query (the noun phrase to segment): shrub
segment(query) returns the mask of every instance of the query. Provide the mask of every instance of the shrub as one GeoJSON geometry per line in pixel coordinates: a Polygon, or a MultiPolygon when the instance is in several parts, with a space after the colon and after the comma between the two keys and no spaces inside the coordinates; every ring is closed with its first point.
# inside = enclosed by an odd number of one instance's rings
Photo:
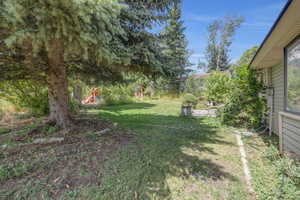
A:
{"type": "Polygon", "coordinates": [[[186,94],[183,96],[183,105],[186,106],[191,106],[195,107],[197,105],[198,101],[197,97],[196,97],[192,94],[188,94],[190,93],[186,94]]]}
{"type": "Polygon", "coordinates": [[[21,109],[17,107],[11,103],[2,99],[0,99],[0,121],[2,120],[6,121],[12,119],[12,117],[14,114],[15,113],[21,109]]]}
{"type": "Polygon", "coordinates": [[[215,71],[210,74],[211,75],[207,78],[206,83],[205,95],[206,99],[210,102],[212,102],[215,104],[221,104],[227,102],[228,98],[228,96],[232,88],[232,84],[230,76],[227,72],[223,72],[215,71]]]}
{"type": "Polygon", "coordinates": [[[101,97],[104,99],[105,105],[111,105],[126,104],[131,103],[135,100],[133,98],[134,94],[134,90],[133,86],[129,85],[123,85],[119,84],[121,85],[109,86],[105,86],[101,87],[101,97]]]}
{"type": "Polygon", "coordinates": [[[249,66],[245,65],[235,69],[235,74],[232,80],[232,88],[227,92],[228,94],[226,95],[228,99],[226,102],[224,107],[219,110],[219,115],[222,121],[226,124],[235,126],[258,127],[261,121],[261,114],[265,108],[265,103],[263,99],[259,97],[259,93],[262,91],[263,87],[256,79],[256,72],[248,67],[249,66]]]}
{"type": "Polygon", "coordinates": [[[29,110],[32,114],[41,115],[47,114],[49,110],[48,99],[48,95],[47,88],[43,85],[39,83],[31,81],[6,81],[0,83],[0,97],[10,102],[19,107],[25,108],[29,110]]]}

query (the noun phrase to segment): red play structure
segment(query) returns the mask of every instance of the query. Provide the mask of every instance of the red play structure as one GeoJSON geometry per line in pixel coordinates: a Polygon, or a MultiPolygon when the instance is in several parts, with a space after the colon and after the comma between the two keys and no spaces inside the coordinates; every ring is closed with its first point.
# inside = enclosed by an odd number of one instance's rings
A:
{"type": "Polygon", "coordinates": [[[95,101],[99,100],[100,92],[99,88],[94,88],[93,90],[92,88],[91,95],[88,97],[83,101],[82,102],[83,104],[96,103],[98,103],[95,101]]]}

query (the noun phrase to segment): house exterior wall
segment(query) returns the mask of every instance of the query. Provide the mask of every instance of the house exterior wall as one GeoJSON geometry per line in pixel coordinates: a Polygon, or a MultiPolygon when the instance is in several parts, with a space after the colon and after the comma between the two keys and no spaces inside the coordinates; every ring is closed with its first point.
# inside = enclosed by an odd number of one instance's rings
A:
{"type": "MultiPolygon", "coordinates": [[[[274,106],[273,113],[273,132],[278,135],[279,133],[279,112],[285,111],[284,110],[284,97],[285,99],[284,91],[285,83],[284,85],[285,80],[284,76],[284,65],[283,61],[279,64],[272,67],[271,73],[272,81],[272,86],[274,89],[274,95],[273,106],[274,106]]],[[[283,116],[282,121],[282,136],[283,150],[286,151],[295,153],[300,159],[300,121],[296,120],[283,116]]]]}
{"type": "Polygon", "coordinates": [[[283,125],[282,123],[283,129],[282,141],[283,145],[283,150],[288,152],[292,152],[295,153],[300,159],[300,121],[291,119],[287,117],[283,117],[283,125]]]}
{"type": "Polygon", "coordinates": [[[272,68],[272,87],[274,88],[273,107],[273,130],[274,134],[275,132],[278,136],[279,132],[278,120],[279,118],[279,112],[283,111],[284,109],[284,67],[283,62],[273,67],[272,68]]]}

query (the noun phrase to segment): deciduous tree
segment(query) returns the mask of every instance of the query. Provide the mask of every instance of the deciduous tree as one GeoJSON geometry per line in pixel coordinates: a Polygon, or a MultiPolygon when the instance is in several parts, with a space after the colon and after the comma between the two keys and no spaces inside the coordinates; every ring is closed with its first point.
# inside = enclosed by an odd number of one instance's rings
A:
{"type": "Polygon", "coordinates": [[[208,34],[209,32],[208,43],[205,52],[206,57],[207,65],[206,67],[208,71],[218,70],[223,71],[229,68],[230,64],[230,47],[232,43],[233,37],[236,31],[240,26],[243,21],[243,17],[226,17],[222,20],[214,20],[208,27],[208,34]]]}

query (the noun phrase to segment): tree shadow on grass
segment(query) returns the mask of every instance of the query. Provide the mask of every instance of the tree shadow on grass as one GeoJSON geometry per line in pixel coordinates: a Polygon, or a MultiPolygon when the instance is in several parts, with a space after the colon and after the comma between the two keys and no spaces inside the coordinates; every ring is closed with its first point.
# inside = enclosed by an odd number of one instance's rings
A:
{"type": "MultiPolygon", "coordinates": [[[[80,137],[63,144],[55,144],[48,146],[29,147],[21,154],[16,155],[18,162],[23,163],[24,159],[32,165],[36,160],[35,167],[23,173],[28,175],[13,178],[6,183],[7,191],[13,190],[12,195],[24,195],[29,199],[35,195],[30,188],[30,181],[35,181],[39,191],[47,191],[53,199],[83,199],[128,200],[139,199],[143,200],[152,199],[172,199],[171,195],[174,194],[174,186],[170,186],[170,181],[180,181],[193,178],[197,181],[203,181],[211,184],[224,181],[238,182],[237,178],[226,169],[223,163],[217,162],[214,158],[220,156],[213,145],[230,146],[235,144],[224,141],[223,135],[218,134],[220,126],[212,120],[180,117],[172,115],[168,115],[162,111],[166,115],[153,113],[150,109],[154,104],[136,103],[138,104],[106,107],[101,108],[100,117],[120,123],[118,130],[114,130],[103,135],[87,134],[87,138],[80,137]],[[59,192],[65,192],[73,197],[68,198],[59,192]],[[43,184],[37,182],[42,176],[43,184]],[[16,181],[14,188],[9,184],[16,181]],[[55,198],[57,194],[63,198],[55,198]],[[35,171],[41,172],[41,177],[35,171]],[[59,180],[59,184],[55,182],[59,180]],[[29,197],[25,195],[33,195],[29,197]]],[[[99,109],[89,110],[92,115],[87,115],[87,118],[95,117],[99,118],[99,109]]],[[[6,160],[14,160],[12,156],[8,156],[6,160]]],[[[0,159],[0,165],[4,158],[0,159]]],[[[154,108],[159,112],[159,108],[154,108]]],[[[178,191],[180,186],[176,186],[178,191]]]]}
{"type": "Polygon", "coordinates": [[[171,191],[167,179],[171,177],[178,177],[185,179],[191,176],[205,180],[212,180],[214,181],[228,179],[229,181],[238,182],[237,177],[226,171],[223,166],[208,158],[209,157],[218,154],[215,150],[206,144],[231,145],[235,145],[225,141],[217,132],[219,128],[214,122],[206,119],[186,118],[174,116],[147,114],[124,114],[117,116],[112,113],[104,112],[101,116],[118,122],[124,127],[134,131],[136,135],[136,141],[132,144],[123,148],[115,153],[114,158],[106,162],[106,170],[102,181],[102,185],[100,191],[102,199],[170,199],[171,191]],[[201,157],[201,154],[206,154],[208,157],[201,157]]]}
{"type": "Polygon", "coordinates": [[[136,103],[120,105],[102,106],[96,106],[90,105],[92,106],[88,106],[82,107],[86,110],[96,109],[100,109],[105,111],[109,111],[118,112],[125,110],[142,109],[147,109],[152,107],[156,105],[155,104],[140,102],[142,103],[136,103]]]}

